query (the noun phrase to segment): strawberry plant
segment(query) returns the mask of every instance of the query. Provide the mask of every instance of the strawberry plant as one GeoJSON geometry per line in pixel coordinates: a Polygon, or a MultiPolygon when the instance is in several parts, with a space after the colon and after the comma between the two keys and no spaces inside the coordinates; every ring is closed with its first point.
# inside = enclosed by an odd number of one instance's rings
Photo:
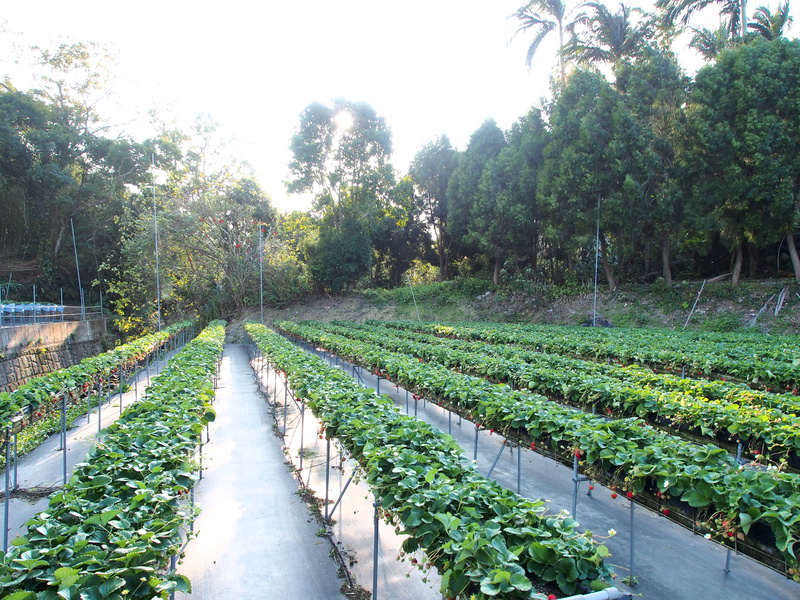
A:
{"type": "Polygon", "coordinates": [[[390,401],[356,384],[342,370],[329,367],[322,360],[303,351],[260,325],[248,323],[244,328],[275,368],[285,373],[296,395],[305,398],[315,415],[322,420],[327,438],[337,438],[364,471],[366,481],[381,502],[383,516],[409,536],[402,547],[406,553],[424,550],[427,563],[442,572],[442,592],[449,597],[547,598],[533,588],[552,581],[565,593],[573,593],[579,584],[600,588],[611,575],[603,561],[608,549],[595,543],[590,532],[579,534],[574,520],[546,513],[544,501],[526,500],[479,475],[452,438],[429,425],[399,413],[390,401]]]}
{"type": "Polygon", "coordinates": [[[180,498],[196,481],[194,457],[204,426],[215,417],[210,405],[215,368],[224,340],[224,322],[214,322],[172,359],[163,372],[153,380],[141,400],[128,408],[114,425],[109,427],[101,445],[94,446],[85,461],[77,466],[67,485],[50,497],[48,509],[27,522],[28,534],[14,540],[0,563],[0,589],[5,599],[26,600],[69,598],[103,598],[108,600],[166,598],[174,591],[190,592],[189,580],[168,570],[169,558],[178,554],[195,513],[180,498]]]}

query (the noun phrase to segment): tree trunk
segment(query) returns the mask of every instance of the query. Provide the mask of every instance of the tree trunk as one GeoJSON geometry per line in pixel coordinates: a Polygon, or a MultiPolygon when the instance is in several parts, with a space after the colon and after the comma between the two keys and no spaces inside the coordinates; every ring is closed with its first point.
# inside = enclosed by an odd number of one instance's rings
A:
{"type": "Polygon", "coordinates": [[[499,280],[500,272],[502,265],[502,259],[498,255],[495,259],[495,264],[494,268],[493,281],[494,285],[499,285],[499,280]]]}
{"type": "Polygon", "coordinates": [[[661,244],[662,266],[662,275],[666,286],[671,288],[672,282],[672,277],[670,265],[670,240],[669,231],[663,230],[661,236],[661,244]]]}
{"type": "Polygon", "coordinates": [[[734,267],[732,275],[732,283],[735,285],[739,283],[742,268],[743,258],[742,246],[741,243],[737,243],[735,250],[735,260],[734,267]]]}
{"type": "Polygon", "coordinates": [[[759,256],[758,249],[755,244],[751,243],[748,245],[749,267],[749,278],[754,280],[757,276],[758,270],[759,256]]]}
{"type": "Polygon", "coordinates": [[[535,273],[538,267],[538,236],[534,236],[532,243],[530,256],[531,268],[532,272],[535,273]]]}
{"type": "Polygon", "coordinates": [[[609,284],[609,291],[612,292],[616,289],[616,282],[612,272],[608,258],[606,241],[604,232],[601,229],[599,233],[601,257],[603,263],[603,267],[609,284]]]}
{"type": "Polygon", "coordinates": [[[798,252],[794,240],[792,226],[790,225],[787,229],[787,234],[786,239],[792,263],[796,281],[800,283],[800,259],[798,256],[798,252]]]}
{"type": "Polygon", "coordinates": [[[574,260],[572,256],[568,251],[566,254],[568,272],[571,274],[575,273],[575,264],[574,260]]]}
{"type": "Polygon", "coordinates": [[[646,277],[650,271],[651,245],[649,237],[645,239],[644,258],[644,271],[646,277]]]}

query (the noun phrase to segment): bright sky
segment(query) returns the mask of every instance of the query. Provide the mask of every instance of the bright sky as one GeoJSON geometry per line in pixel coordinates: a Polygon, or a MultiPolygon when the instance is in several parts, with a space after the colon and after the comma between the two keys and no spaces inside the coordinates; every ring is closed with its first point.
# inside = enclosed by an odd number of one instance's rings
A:
{"type": "Polygon", "coordinates": [[[393,165],[403,174],[420,147],[445,132],[457,148],[464,149],[472,132],[490,116],[506,129],[549,91],[549,78],[555,63],[555,36],[540,47],[536,67],[529,71],[524,65],[527,37],[508,44],[516,25],[508,18],[524,0],[407,0],[401,3],[376,0],[307,0],[302,2],[237,0],[212,3],[201,0],[141,0],[135,4],[94,0],[39,0],[35,2],[4,0],[0,13],[0,74],[10,74],[17,87],[25,87],[18,66],[9,62],[8,44],[52,46],[57,41],[90,41],[110,45],[118,54],[117,80],[113,89],[116,105],[99,106],[100,114],[122,123],[141,115],[141,119],[126,127],[139,140],[153,134],[148,128],[147,111],[156,107],[167,121],[175,120],[186,131],[199,113],[207,113],[218,123],[223,137],[232,140],[232,151],[252,165],[265,191],[282,210],[307,207],[303,199],[287,196],[282,182],[288,177],[289,142],[304,107],[314,101],[329,103],[337,96],[370,103],[392,128],[394,145],[393,165]]]}

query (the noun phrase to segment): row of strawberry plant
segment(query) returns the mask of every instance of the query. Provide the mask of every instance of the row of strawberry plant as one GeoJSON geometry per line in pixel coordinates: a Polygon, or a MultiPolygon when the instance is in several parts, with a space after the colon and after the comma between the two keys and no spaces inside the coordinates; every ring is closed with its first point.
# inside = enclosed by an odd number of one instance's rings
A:
{"type": "Polygon", "coordinates": [[[160,332],[149,334],[99,355],[85,358],[77,364],[34,379],[11,392],[0,393],[0,429],[11,425],[12,419],[16,422],[28,412],[28,423],[37,416],[46,417],[47,407],[58,402],[61,395],[66,394],[71,403],[90,393],[96,383],[105,381],[114,376],[119,376],[120,367],[130,367],[134,362],[144,360],[147,355],[158,351],[192,327],[193,321],[184,321],[166,328],[160,332]]]}
{"type": "Polygon", "coordinates": [[[311,324],[281,323],[281,327],[287,332],[336,353],[346,359],[366,366],[410,390],[440,402],[474,420],[479,427],[495,430],[513,438],[531,440],[533,449],[548,443],[555,452],[579,453],[583,471],[636,499],[640,493],[655,501],[664,515],[676,508],[684,517],[676,520],[701,532],[707,532],[732,545],[736,539],[741,550],[743,544],[780,555],[780,563],[757,557],[774,568],[786,561],[788,575],[799,579],[797,551],[800,547],[800,475],[771,470],[744,468],[722,449],[712,445],[692,444],[654,428],[637,418],[613,419],[583,413],[528,392],[490,383],[484,379],[452,371],[441,365],[422,361],[421,357],[387,351],[373,343],[360,342],[327,332],[311,324]]]}
{"type": "Polygon", "coordinates": [[[589,328],[548,325],[509,326],[498,324],[443,325],[396,322],[390,326],[431,332],[440,335],[498,343],[514,343],[536,350],[598,360],[620,359],[626,362],[639,362],[663,370],[687,370],[687,375],[728,377],[775,389],[797,389],[800,384],[800,355],[796,336],[775,337],[770,350],[759,350],[748,346],[748,337],[738,344],[721,344],[702,338],[690,338],[679,332],[630,329],[589,328]]]}
{"type": "MultiPolygon", "coordinates": [[[[750,400],[772,401],[773,394],[754,392],[740,388],[728,395],[728,399],[709,400],[705,397],[688,393],[691,388],[678,386],[674,377],[657,376],[638,366],[619,367],[522,349],[518,347],[441,338],[428,334],[408,332],[371,325],[337,323],[325,326],[330,331],[371,341],[400,352],[409,352],[479,376],[515,384],[560,400],[564,399],[579,405],[599,405],[609,414],[633,414],[699,436],[710,436],[727,445],[733,440],[746,440],[755,456],[787,462],[796,470],[800,465],[800,419],[795,414],[757,404],[746,404],[750,400]]],[[[794,396],[775,403],[800,413],[800,408],[794,396]]]]}
{"type": "Polygon", "coordinates": [[[140,401],[130,406],[76,468],[67,485],[50,497],[48,509],[27,522],[27,535],[14,540],[0,563],[0,585],[3,600],[105,599],[109,600],[167,598],[172,591],[191,591],[188,579],[168,570],[170,557],[177,555],[195,512],[182,498],[197,480],[194,456],[205,425],[212,420],[213,377],[224,339],[224,322],[218,321],[211,324],[171,360],[167,368],[155,378],[140,401]]]}
{"type": "Polygon", "coordinates": [[[564,593],[573,593],[579,584],[602,588],[611,574],[602,561],[608,549],[593,542],[591,533],[578,534],[575,520],[546,513],[545,502],[526,500],[479,475],[452,438],[430,425],[398,413],[390,400],[358,385],[342,371],[331,367],[262,326],[250,323],[245,328],[271,363],[288,376],[288,382],[298,396],[304,398],[316,416],[322,420],[328,438],[337,438],[361,467],[374,494],[379,498],[384,516],[410,537],[402,544],[406,553],[424,549],[428,562],[442,573],[442,592],[448,597],[546,598],[533,587],[544,582],[555,582],[564,593]]]}

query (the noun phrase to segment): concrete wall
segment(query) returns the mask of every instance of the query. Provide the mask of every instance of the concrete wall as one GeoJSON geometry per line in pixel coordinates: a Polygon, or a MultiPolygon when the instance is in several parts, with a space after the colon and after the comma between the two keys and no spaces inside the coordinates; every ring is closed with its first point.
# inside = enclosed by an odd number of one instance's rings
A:
{"type": "Polygon", "coordinates": [[[106,320],[95,320],[90,321],[47,323],[0,328],[0,391],[12,391],[30,379],[46,374],[54,370],[71,366],[78,363],[84,358],[103,352],[102,340],[106,333],[106,320]]]}

